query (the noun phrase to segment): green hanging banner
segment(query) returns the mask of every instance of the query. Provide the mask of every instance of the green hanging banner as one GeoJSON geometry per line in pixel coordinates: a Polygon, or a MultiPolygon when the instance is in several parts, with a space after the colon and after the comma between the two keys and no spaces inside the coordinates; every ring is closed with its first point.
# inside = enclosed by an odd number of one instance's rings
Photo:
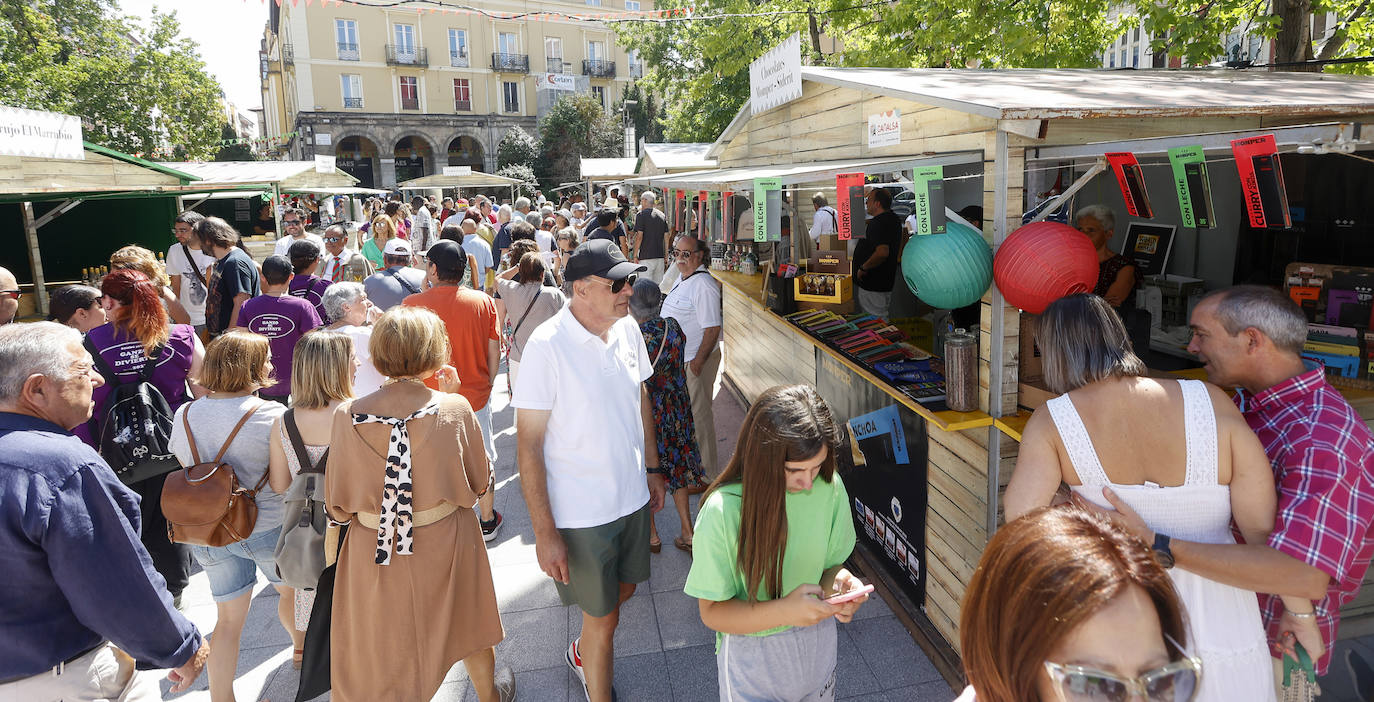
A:
{"type": "Polygon", "coordinates": [[[1171,148],[1167,151],[1171,165],[1181,212],[1182,226],[1189,228],[1215,228],[1216,225],[1204,152],[1201,146],[1171,148]]]}
{"type": "Polygon", "coordinates": [[[781,241],[781,180],[776,178],[754,179],[754,242],[781,241]]]}
{"type": "Polygon", "coordinates": [[[917,235],[942,234],[946,232],[945,201],[943,190],[943,166],[915,168],[913,175],[914,208],[912,213],[916,220],[912,232],[917,235]]]}
{"type": "Polygon", "coordinates": [[[722,215],[721,208],[721,193],[713,191],[708,193],[708,202],[707,206],[708,220],[708,240],[711,242],[720,242],[722,237],[721,220],[722,215]]]}

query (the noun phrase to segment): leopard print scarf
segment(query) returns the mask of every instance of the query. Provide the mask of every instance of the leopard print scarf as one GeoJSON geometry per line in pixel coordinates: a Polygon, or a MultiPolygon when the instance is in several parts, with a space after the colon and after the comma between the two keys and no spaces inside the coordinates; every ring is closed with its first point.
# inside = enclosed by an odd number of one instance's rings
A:
{"type": "Polygon", "coordinates": [[[376,564],[381,565],[389,564],[393,548],[398,555],[411,555],[413,551],[413,507],[410,439],[408,433],[408,422],[421,417],[437,413],[439,407],[432,403],[403,418],[388,417],[357,413],[352,414],[353,424],[380,423],[391,425],[381,509],[379,519],[376,564]]]}

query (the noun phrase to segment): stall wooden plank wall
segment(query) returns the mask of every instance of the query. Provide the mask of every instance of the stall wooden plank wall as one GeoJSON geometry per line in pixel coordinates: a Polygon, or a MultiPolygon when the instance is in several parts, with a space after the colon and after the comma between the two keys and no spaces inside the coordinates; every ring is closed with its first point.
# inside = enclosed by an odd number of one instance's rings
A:
{"type": "Polygon", "coordinates": [[[181,181],[175,176],[155,172],[148,168],[116,159],[93,151],[86,151],[84,160],[65,160],[30,157],[0,156],[0,191],[29,191],[45,187],[90,185],[104,187],[117,186],[180,185],[181,181]]]}
{"type": "Polygon", "coordinates": [[[775,385],[796,383],[801,379],[815,379],[815,351],[811,343],[802,338],[797,330],[759,306],[758,298],[750,299],[732,285],[722,285],[723,316],[722,329],[723,355],[730,379],[747,402],[752,403],[763,391],[775,385]]]}

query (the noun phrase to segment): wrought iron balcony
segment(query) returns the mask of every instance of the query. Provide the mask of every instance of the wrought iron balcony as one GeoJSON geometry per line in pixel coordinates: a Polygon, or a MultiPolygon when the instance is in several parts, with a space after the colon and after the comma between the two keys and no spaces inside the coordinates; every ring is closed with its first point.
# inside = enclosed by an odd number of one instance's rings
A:
{"type": "Polygon", "coordinates": [[[337,42],[338,60],[359,61],[360,59],[359,46],[355,43],[337,42]]]}
{"type": "Polygon", "coordinates": [[[350,108],[361,109],[363,106],[363,97],[343,97],[344,108],[350,108]]]}
{"type": "Polygon", "coordinates": [[[292,44],[283,44],[281,48],[281,53],[283,64],[289,66],[294,65],[294,52],[292,44]]]}
{"type": "Polygon", "coordinates": [[[455,99],[454,103],[456,112],[470,112],[472,108],[471,100],[461,100],[455,99]]]}
{"type": "Polygon", "coordinates": [[[401,109],[406,110],[419,110],[419,102],[418,98],[403,98],[401,100],[401,109]]]}
{"type": "Polygon", "coordinates": [[[492,69],[497,72],[516,73],[529,73],[529,59],[528,55],[522,54],[506,53],[496,52],[492,54],[492,69]]]}
{"type": "Polygon", "coordinates": [[[634,79],[638,79],[643,77],[644,67],[642,63],[636,63],[629,66],[629,76],[634,79]]]}
{"type": "Polygon", "coordinates": [[[564,74],[570,72],[571,66],[569,63],[565,62],[559,57],[552,57],[547,59],[547,64],[546,68],[548,73],[559,74],[564,74]]]}
{"type": "Polygon", "coordinates": [[[469,54],[465,52],[454,52],[450,51],[450,65],[454,67],[468,67],[470,64],[469,54]]]}
{"type": "Polygon", "coordinates": [[[427,48],[401,45],[386,44],[386,63],[390,65],[413,66],[428,67],[427,48]]]}
{"type": "Polygon", "coordinates": [[[583,75],[602,78],[614,78],[616,74],[616,65],[614,61],[589,59],[583,61],[583,75]]]}

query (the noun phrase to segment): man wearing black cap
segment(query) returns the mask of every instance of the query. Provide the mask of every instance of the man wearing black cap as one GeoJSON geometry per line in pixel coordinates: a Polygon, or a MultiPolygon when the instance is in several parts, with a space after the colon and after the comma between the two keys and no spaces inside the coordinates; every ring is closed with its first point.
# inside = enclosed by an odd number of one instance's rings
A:
{"type": "Polygon", "coordinates": [[[646,267],[629,261],[611,240],[593,240],[580,245],[570,256],[564,274],[574,290],[570,305],[535,329],[524,347],[512,403],[517,410],[518,461],[522,488],[534,528],[539,567],[554,580],[563,604],[577,604],[583,611],[581,635],[568,649],[567,662],[584,684],[589,702],[612,701],[613,635],[618,624],[619,608],[649,576],[649,520],[662,505],[667,484],[658,464],[656,445],[651,406],[643,384],[653,373],[639,326],[627,315],[635,279],[646,267]]]}
{"type": "MultiPolygon", "coordinates": [[[[457,371],[461,384],[459,391],[470,403],[480,426],[488,461],[494,463],[496,455],[492,432],[490,394],[498,371],[500,338],[494,301],[491,297],[461,285],[470,257],[457,242],[443,238],[426,251],[428,289],[405,298],[401,304],[426,308],[436,313],[445,324],[450,346],[451,364],[457,371]]],[[[495,539],[503,518],[494,508],[495,490],[489,490],[478,502],[484,540],[489,542],[495,539]]],[[[426,383],[437,390],[437,381],[432,378],[426,383]]]]}

